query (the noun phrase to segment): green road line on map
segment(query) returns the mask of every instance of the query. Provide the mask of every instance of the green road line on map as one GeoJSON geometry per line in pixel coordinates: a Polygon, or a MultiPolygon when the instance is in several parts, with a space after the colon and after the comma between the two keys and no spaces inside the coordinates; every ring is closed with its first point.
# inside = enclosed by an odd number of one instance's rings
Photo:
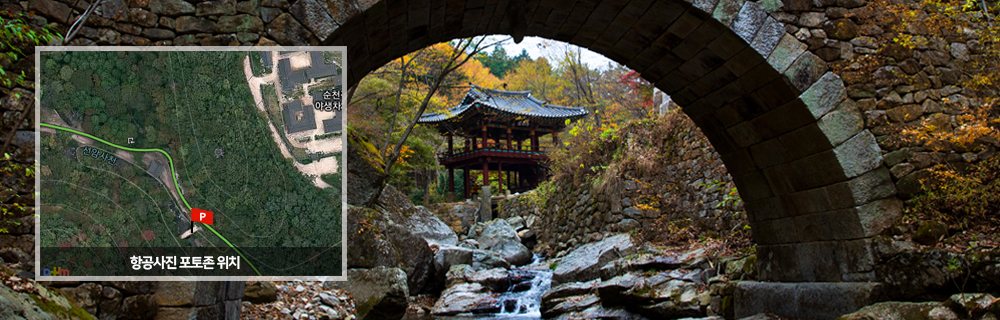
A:
{"type": "MultiPolygon", "coordinates": [[[[193,207],[186,201],[180,188],[172,159],[168,153],[161,149],[142,149],[125,147],[103,140],[92,135],[71,129],[49,124],[41,123],[38,125],[76,134],[90,138],[111,146],[128,151],[143,152],[158,152],[166,156],[168,159],[170,166],[172,177],[179,196],[190,211],[193,207]]],[[[257,273],[258,277],[262,275],[260,273],[255,267],[250,260],[245,257],[239,250],[224,237],[213,228],[210,225],[202,223],[208,229],[222,240],[240,255],[251,267],[257,273]]]]}

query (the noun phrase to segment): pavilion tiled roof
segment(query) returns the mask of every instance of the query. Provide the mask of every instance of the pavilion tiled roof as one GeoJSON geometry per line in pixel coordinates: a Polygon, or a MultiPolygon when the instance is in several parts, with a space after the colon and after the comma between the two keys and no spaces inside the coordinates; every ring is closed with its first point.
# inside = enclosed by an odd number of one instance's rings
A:
{"type": "Polygon", "coordinates": [[[432,123],[444,121],[461,115],[477,107],[490,108],[504,113],[532,117],[554,119],[572,119],[585,116],[588,112],[583,108],[566,107],[548,104],[531,96],[530,91],[507,91],[488,89],[476,86],[472,86],[466,96],[460,104],[441,113],[429,113],[421,115],[418,123],[432,123]]]}

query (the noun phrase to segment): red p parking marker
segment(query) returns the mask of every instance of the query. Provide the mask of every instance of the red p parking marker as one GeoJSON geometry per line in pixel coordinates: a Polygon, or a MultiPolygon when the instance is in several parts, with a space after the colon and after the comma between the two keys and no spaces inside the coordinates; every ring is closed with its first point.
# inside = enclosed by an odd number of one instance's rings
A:
{"type": "Polygon", "coordinates": [[[193,226],[194,222],[199,222],[210,225],[213,224],[213,212],[195,208],[191,208],[191,232],[194,233],[193,226]]]}

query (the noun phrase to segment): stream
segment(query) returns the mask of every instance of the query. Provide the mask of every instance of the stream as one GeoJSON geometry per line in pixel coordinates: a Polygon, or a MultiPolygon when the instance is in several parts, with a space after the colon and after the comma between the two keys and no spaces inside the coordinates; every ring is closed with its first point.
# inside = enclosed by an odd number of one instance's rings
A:
{"type": "Polygon", "coordinates": [[[495,312],[452,316],[441,316],[426,314],[420,315],[408,314],[402,319],[411,320],[442,319],[520,319],[524,320],[531,319],[541,319],[541,296],[551,288],[552,271],[540,256],[535,255],[531,263],[522,267],[512,269],[508,271],[509,288],[504,292],[500,293],[496,300],[495,312]]]}

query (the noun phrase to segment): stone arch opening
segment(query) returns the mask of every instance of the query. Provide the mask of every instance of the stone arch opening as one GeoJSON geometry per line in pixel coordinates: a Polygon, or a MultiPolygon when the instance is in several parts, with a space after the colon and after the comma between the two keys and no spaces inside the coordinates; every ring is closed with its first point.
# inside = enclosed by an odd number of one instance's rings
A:
{"type": "Polygon", "coordinates": [[[545,37],[588,48],[636,71],[674,99],[702,130],[722,157],[742,196],[757,245],[759,276],[763,280],[790,282],[834,282],[875,280],[871,238],[896,221],[902,206],[874,136],[865,127],[855,102],[846,96],[844,83],[808,46],[789,34],[765,4],[741,0],[673,0],[663,1],[643,0],[621,1],[570,0],[386,1],[346,5],[334,19],[345,22],[321,40],[326,44],[348,46],[348,86],[356,85],[366,74],[393,59],[438,42],[479,35],[504,34],[545,37]]]}

